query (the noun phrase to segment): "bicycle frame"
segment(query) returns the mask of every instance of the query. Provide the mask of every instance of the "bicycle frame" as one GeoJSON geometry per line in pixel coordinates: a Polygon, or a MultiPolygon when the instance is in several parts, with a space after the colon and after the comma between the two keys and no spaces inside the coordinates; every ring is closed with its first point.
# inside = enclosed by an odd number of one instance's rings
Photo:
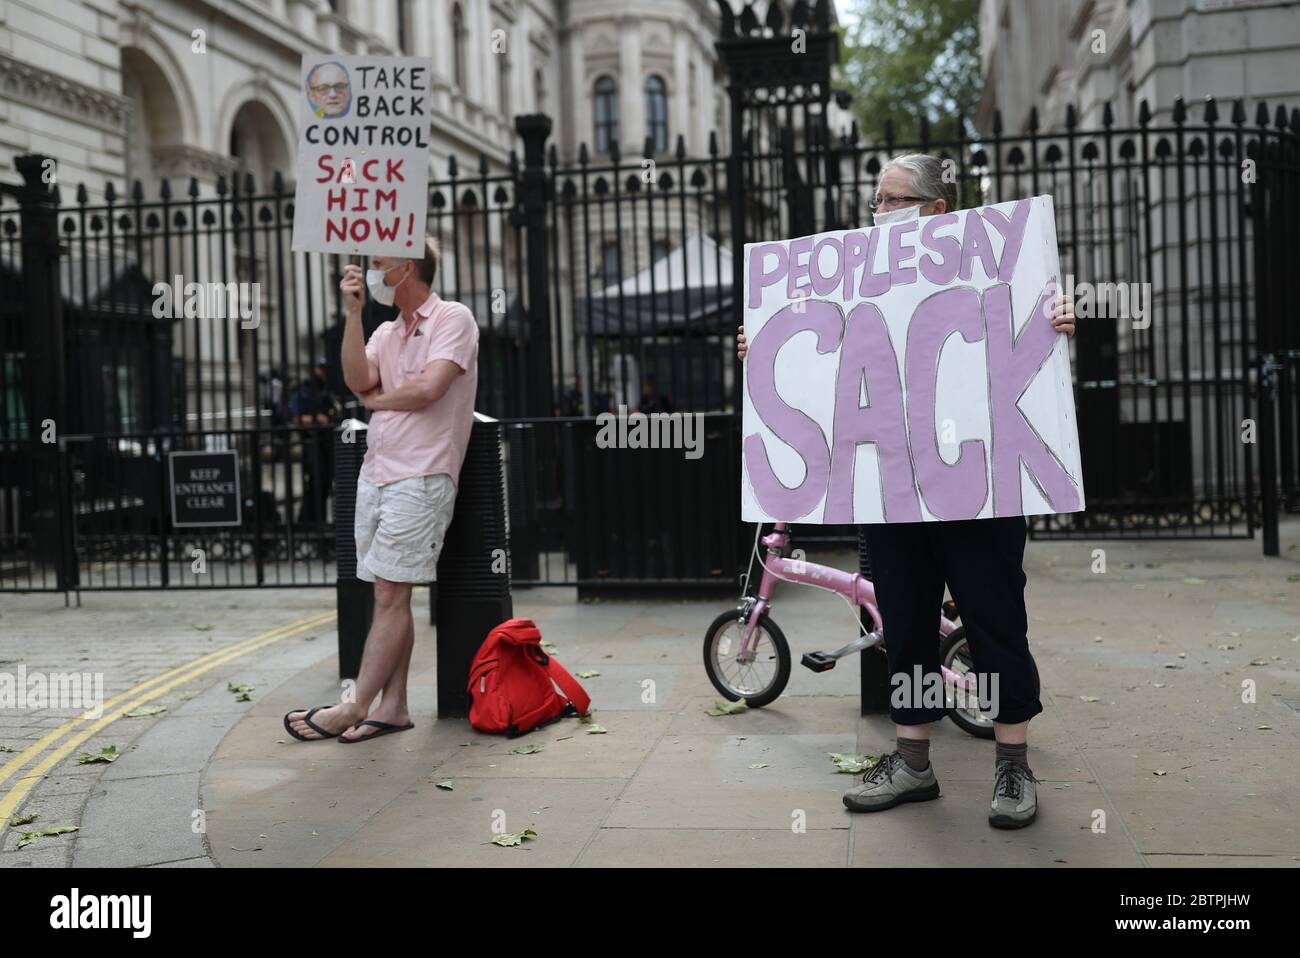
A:
{"type": "MultiPolygon", "coordinates": [[[[738,656],[743,662],[754,654],[756,625],[762,616],[772,605],[772,595],[777,582],[783,580],[814,585],[844,596],[856,606],[869,612],[876,628],[861,649],[873,647],[883,643],[885,626],[877,605],[873,582],[859,573],[852,573],[799,559],[786,558],[782,554],[790,540],[787,523],[775,522],[773,531],[761,539],[763,550],[759,557],[763,572],[757,595],[746,610],[744,639],[738,656]]],[[[977,685],[976,674],[971,672],[962,677],[941,664],[943,683],[974,693],[977,685]]],[[[946,616],[939,614],[939,635],[946,638],[956,627],[946,616]]]]}

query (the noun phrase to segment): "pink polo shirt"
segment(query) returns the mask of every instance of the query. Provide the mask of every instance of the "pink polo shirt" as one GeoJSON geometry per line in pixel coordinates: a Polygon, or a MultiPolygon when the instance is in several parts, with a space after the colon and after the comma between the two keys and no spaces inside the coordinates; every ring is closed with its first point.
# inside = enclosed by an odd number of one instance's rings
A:
{"type": "Polygon", "coordinates": [[[378,366],[382,390],[391,392],[419,374],[431,361],[449,359],[463,370],[440,399],[420,409],[407,411],[383,410],[372,412],[367,433],[367,452],[359,475],[376,486],[427,475],[446,474],[457,484],[471,430],[476,389],[479,330],[469,308],[461,303],[443,300],[434,292],[416,311],[416,320],[409,329],[403,317],[381,324],[366,344],[366,357],[378,366]]]}

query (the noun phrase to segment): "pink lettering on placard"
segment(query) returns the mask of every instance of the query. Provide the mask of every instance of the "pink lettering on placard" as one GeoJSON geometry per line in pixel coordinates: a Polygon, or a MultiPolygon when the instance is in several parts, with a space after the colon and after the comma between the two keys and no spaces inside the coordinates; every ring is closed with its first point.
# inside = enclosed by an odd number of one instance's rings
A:
{"type": "Polygon", "coordinates": [[[865,302],[851,310],[845,331],[836,388],[832,467],[824,519],[827,523],[853,523],[853,488],[857,445],[868,441],[876,444],[886,521],[921,521],[921,516],[908,449],[907,433],[903,417],[903,394],[896,355],[879,307],[865,302]],[[867,405],[860,405],[864,379],[866,383],[867,405]]]}
{"type": "Polygon", "coordinates": [[[844,330],[844,320],[838,306],[821,300],[788,305],[773,315],[754,338],[747,358],[746,385],[755,410],[761,420],[777,438],[791,446],[802,459],[806,468],[804,479],[795,487],[785,487],[772,468],[763,439],[758,433],[751,433],[744,438],[745,463],[755,495],[761,507],[770,515],[793,520],[811,513],[820,502],[825,492],[830,466],[830,450],[825,435],[817,423],[805,413],[788,405],[780,396],[775,386],[775,360],[780,348],[799,332],[810,330],[816,333],[818,353],[831,353],[839,346],[844,330]]]}
{"type": "Polygon", "coordinates": [[[907,235],[920,227],[920,219],[896,226],[891,232],[888,245],[890,282],[892,287],[912,284],[916,281],[917,271],[915,267],[905,264],[917,254],[910,242],[905,245],[907,235]]]}
{"type": "Polygon", "coordinates": [[[1015,205],[1010,219],[994,207],[987,207],[982,210],[984,218],[1002,235],[1004,242],[999,262],[997,278],[1005,282],[1010,281],[1014,273],[1022,247],[1024,234],[1029,221],[1032,204],[1030,199],[1019,200],[1015,205]]]}
{"type": "Polygon", "coordinates": [[[980,296],[973,288],[959,287],[938,292],[918,304],[908,329],[906,350],[907,416],[913,462],[922,496],[929,511],[941,520],[977,518],[988,497],[987,457],[982,440],[962,440],[956,462],[949,464],[941,456],[936,432],[935,413],[939,360],[944,344],[950,335],[958,332],[967,343],[979,342],[984,335],[980,296]]]}
{"type": "Polygon", "coordinates": [[[844,284],[841,296],[847,300],[853,298],[854,280],[856,270],[867,262],[868,255],[868,234],[861,231],[851,231],[844,234],[842,247],[843,251],[842,268],[844,284]]]}
{"type": "Polygon", "coordinates": [[[1009,285],[998,283],[983,291],[988,351],[993,457],[994,512],[995,516],[1023,515],[1020,466],[1022,462],[1054,511],[1071,512],[1081,509],[1080,491],[1058,458],[1025,417],[1017,402],[1049,359],[1059,334],[1052,326],[1046,308],[1057,296],[1056,282],[1048,282],[1020,333],[1015,335],[1009,285]]]}
{"type": "Polygon", "coordinates": [[[810,271],[814,293],[818,295],[827,295],[833,292],[840,282],[844,269],[844,257],[841,242],[833,237],[826,237],[816,244],[811,258],[810,271]],[[833,251],[832,262],[834,266],[829,274],[821,274],[819,266],[822,250],[827,248],[833,251]]]}
{"type": "Polygon", "coordinates": [[[813,244],[813,237],[803,237],[789,242],[789,267],[787,275],[786,298],[791,299],[806,297],[808,295],[809,257],[813,244]]]}
{"type": "Polygon", "coordinates": [[[958,276],[964,281],[972,278],[974,260],[978,258],[987,277],[994,280],[998,275],[998,268],[991,242],[983,225],[983,221],[976,211],[971,211],[965,218],[962,246],[962,258],[958,276]]]}
{"type": "Polygon", "coordinates": [[[936,230],[956,223],[959,218],[955,213],[934,214],[926,218],[922,227],[921,240],[926,252],[919,261],[919,268],[922,275],[926,280],[937,285],[946,285],[956,278],[961,264],[962,249],[959,240],[953,236],[936,236],[936,230]],[[935,253],[943,253],[938,259],[934,258],[935,253]]]}
{"type": "Polygon", "coordinates": [[[779,281],[785,274],[789,266],[789,255],[785,244],[778,242],[754,245],[750,248],[748,264],[749,290],[749,308],[757,308],[762,304],[762,289],[779,281]],[[764,268],[770,256],[775,257],[775,265],[770,269],[764,268]]]}

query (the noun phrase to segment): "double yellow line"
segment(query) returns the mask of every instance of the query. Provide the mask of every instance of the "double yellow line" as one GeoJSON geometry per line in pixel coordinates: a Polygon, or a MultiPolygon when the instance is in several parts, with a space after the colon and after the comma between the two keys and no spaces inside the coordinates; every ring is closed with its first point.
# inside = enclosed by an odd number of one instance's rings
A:
{"type": "Polygon", "coordinates": [[[92,720],[89,711],[53,730],[0,767],[0,786],[17,774],[21,769],[64,736],[89,722],[87,726],[50,751],[41,761],[19,777],[7,793],[0,797],[0,831],[7,826],[12,815],[31,790],[55,764],[62,760],[78,746],[124,714],[221,665],[289,637],[329,623],[337,617],[335,610],[330,612],[300,619],[221,648],[145,681],[105,702],[101,717],[92,720]]]}

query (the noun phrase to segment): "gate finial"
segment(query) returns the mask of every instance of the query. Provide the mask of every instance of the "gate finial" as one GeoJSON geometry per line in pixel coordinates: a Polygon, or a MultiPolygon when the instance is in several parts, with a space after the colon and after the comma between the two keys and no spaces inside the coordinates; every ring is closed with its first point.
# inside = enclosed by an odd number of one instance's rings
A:
{"type": "Polygon", "coordinates": [[[735,16],[728,0],[715,0],[719,9],[721,23],[719,32],[721,37],[730,37],[734,36],[736,32],[735,21],[735,16]]]}

